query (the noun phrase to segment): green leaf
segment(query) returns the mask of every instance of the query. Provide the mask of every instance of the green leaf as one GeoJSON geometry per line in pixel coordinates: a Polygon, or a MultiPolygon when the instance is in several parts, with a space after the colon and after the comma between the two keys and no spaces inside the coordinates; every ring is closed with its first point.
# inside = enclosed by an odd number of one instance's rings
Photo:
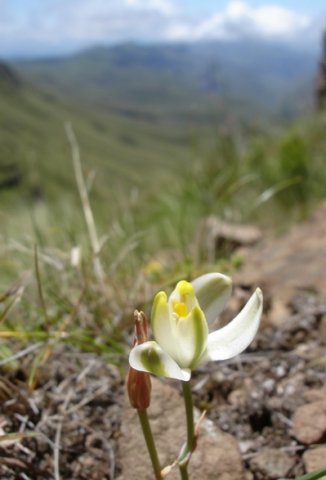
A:
{"type": "MultiPolygon", "coordinates": [[[[323,469],[316,470],[299,477],[297,477],[293,480],[315,480],[319,479],[325,475],[326,475],[326,467],[321,468],[323,469]]],[[[284,479],[282,480],[286,480],[288,479],[284,479]]]]}

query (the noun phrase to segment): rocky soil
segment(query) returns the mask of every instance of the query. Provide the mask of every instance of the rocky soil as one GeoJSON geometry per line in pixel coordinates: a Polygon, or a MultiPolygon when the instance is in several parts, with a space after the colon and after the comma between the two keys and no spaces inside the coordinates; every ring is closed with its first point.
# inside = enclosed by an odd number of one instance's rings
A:
{"type": "MultiPolygon", "coordinates": [[[[313,217],[295,228],[285,238],[265,239],[247,251],[247,261],[243,270],[236,275],[236,285],[233,298],[225,318],[230,318],[239,309],[256,285],[262,285],[266,300],[261,330],[251,347],[237,359],[201,365],[193,375],[192,383],[197,415],[206,410],[206,418],[202,424],[198,446],[191,463],[191,478],[206,480],[268,480],[290,478],[326,465],[326,207],[324,203],[313,217]]],[[[24,362],[18,370],[10,372],[3,370],[0,381],[0,479],[5,480],[114,479],[125,480],[153,478],[135,413],[125,400],[122,374],[115,366],[106,365],[96,356],[61,345],[52,354],[42,370],[35,388],[31,392],[26,389],[26,370],[24,362]],[[21,432],[19,437],[7,437],[6,432],[21,432]],[[36,436],[23,437],[26,431],[37,432],[36,436]]],[[[149,410],[163,465],[174,463],[184,439],[184,411],[178,383],[154,379],[152,404],[149,410]]],[[[178,472],[174,469],[167,478],[178,479],[178,472]]]]}

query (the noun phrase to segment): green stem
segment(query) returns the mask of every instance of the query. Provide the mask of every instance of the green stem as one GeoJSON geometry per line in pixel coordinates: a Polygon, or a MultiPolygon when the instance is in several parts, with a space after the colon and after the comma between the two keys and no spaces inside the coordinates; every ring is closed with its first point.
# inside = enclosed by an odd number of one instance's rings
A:
{"type": "Polygon", "coordinates": [[[190,381],[182,381],[183,394],[185,403],[186,414],[187,428],[187,437],[186,452],[187,454],[192,452],[194,444],[194,426],[193,405],[191,387],[190,381]]]}
{"type": "Polygon", "coordinates": [[[161,469],[155,445],[153,436],[151,430],[149,421],[146,409],[142,410],[139,409],[137,410],[141,425],[143,433],[146,443],[149,454],[152,464],[156,480],[162,480],[161,469]]]}
{"type": "Polygon", "coordinates": [[[181,480],[189,480],[187,468],[187,465],[179,465],[179,470],[181,478],[181,480]]]}
{"type": "Polygon", "coordinates": [[[184,448],[179,458],[179,467],[180,475],[182,480],[188,480],[188,471],[187,473],[188,461],[183,462],[187,457],[191,455],[194,447],[194,426],[193,405],[191,389],[191,385],[190,381],[183,381],[182,386],[186,412],[187,434],[187,440],[184,448]]]}

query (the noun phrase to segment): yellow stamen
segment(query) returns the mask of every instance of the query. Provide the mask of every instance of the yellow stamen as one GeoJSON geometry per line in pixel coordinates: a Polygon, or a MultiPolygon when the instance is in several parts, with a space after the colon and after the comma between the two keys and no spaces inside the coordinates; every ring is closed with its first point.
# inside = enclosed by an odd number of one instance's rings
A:
{"type": "Polygon", "coordinates": [[[183,280],[179,282],[178,283],[176,287],[177,290],[180,295],[181,296],[185,296],[190,294],[194,294],[194,292],[192,284],[184,280],[183,280]]]}
{"type": "Polygon", "coordinates": [[[173,306],[173,310],[177,315],[181,317],[185,317],[187,314],[187,307],[185,303],[184,302],[180,302],[176,300],[173,300],[172,304],[173,306]]]}

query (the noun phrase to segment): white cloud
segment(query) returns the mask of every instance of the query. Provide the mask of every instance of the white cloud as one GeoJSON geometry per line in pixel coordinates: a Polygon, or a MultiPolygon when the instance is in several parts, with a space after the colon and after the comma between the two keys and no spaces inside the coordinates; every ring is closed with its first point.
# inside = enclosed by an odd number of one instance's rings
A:
{"type": "Polygon", "coordinates": [[[247,20],[251,25],[254,31],[263,35],[270,36],[284,35],[289,36],[296,35],[298,31],[301,31],[310,26],[311,19],[307,16],[290,10],[276,5],[266,5],[253,9],[241,2],[234,2],[234,4],[242,4],[243,8],[238,17],[239,22],[247,20]]]}
{"type": "MultiPolygon", "coordinates": [[[[33,8],[28,10],[22,23],[22,16],[11,22],[0,22],[0,55],[21,54],[26,51],[43,54],[47,52],[66,51],[84,47],[96,43],[112,43],[133,40],[148,41],[164,39],[164,33],[166,26],[175,14],[176,10],[170,0],[57,0],[51,3],[40,0],[33,8]]],[[[0,0],[0,4],[5,0],[0,0]]]]}
{"type": "Polygon", "coordinates": [[[0,55],[25,52],[41,53],[72,50],[96,43],[111,43],[134,40],[139,41],[186,41],[210,39],[240,38],[244,36],[255,36],[267,38],[287,39],[303,37],[313,24],[312,18],[280,6],[275,2],[256,7],[250,6],[250,0],[231,0],[224,9],[207,16],[191,16],[184,6],[183,10],[177,0],[53,0],[49,1],[33,0],[33,8],[25,8],[25,15],[15,15],[14,10],[9,8],[10,0],[0,0],[1,15],[0,20],[0,55]],[[4,12],[6,17],[4,22],[4,12]]]}
{"type": "Polygon", "coordinates": [[[247,3],[240,0],[232,0],[223,11],[218,12],[190,27],[182,22],[171,25],[168,33],[170,39],[176,38],[180,40],[183,36],[188,39],[238,38],[244,36],[259,36],[267,38],[276,38],[281,39],[299,36],[302,32],[310,27],[312,20],[310,17],[273,4],[256,7],[252,7],[247,3]]]}
{"type": "Polygon", "coordinates": [[[168,16],[175,14],[177,10],[174,4],[168,0],[125,0],[125,2],[128,6],[139,8],[143,10],[152,10],[168,16]]]}

